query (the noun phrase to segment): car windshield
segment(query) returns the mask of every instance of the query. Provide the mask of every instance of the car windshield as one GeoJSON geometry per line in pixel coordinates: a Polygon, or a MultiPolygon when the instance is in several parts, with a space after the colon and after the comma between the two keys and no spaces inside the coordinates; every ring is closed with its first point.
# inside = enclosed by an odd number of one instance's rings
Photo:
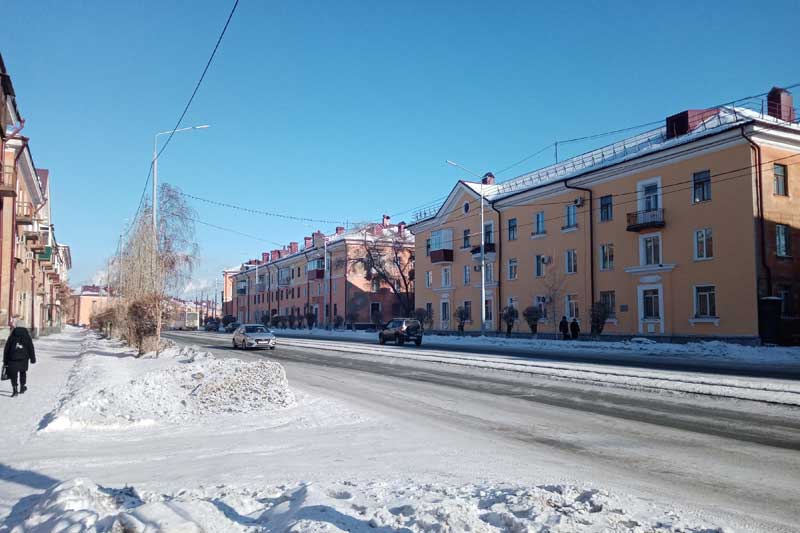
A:
{"type": "Polygon", "coordinates": [[[246,326],[245,328],[245,332],[248,333],[268,333],[269,331],[266,327],[262,326],[246,326]]]}

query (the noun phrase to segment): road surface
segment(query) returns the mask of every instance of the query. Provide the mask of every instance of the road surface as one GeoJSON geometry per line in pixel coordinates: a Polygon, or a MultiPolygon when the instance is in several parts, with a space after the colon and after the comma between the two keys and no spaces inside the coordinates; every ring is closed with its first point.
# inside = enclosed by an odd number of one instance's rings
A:
{"type": "MultiPolygon", "coordinates": [[[[372,355],[370,346],[350,342],[361,354],[337,350],[343,343],[310,345],[301,339],[280,338],[276,351],[233,351],[229,335],[209,333],[168,333],[169,337],[180,343],[200,345],[220,357],[235,357],[247,360],[267,358],[283,363],[291,386],[334,399],[391,423],[372,443],[367,434],[352,443],[359,457],[337,457],[338,470],[361,469],[365,461],[381,462],[376,471],[413,471],[426,462],[426,450],[438,450],[439,468],[452,471],[453,478],[476,477],[535,482],[554,476],[584,482],[666,503],[739,530],[766,531],[799,531],[800,469],[800,409],[747,401],[631,390],[495,370],[475,369],[395,358],[384,350],[406,352],[416,347],[381,347],[383,355],[372,355]],[[364,457],[363,450],[375,451],[364,457]]],[[[298,467],[290,457],[283,466],[290,470],[298,467]]]]}

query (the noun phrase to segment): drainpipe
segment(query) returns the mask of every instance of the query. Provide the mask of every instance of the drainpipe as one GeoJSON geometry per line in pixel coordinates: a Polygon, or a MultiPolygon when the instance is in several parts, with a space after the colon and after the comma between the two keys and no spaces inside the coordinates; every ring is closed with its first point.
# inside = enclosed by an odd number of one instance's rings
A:
{"type": "Polygon", "coordinates": [[[589,310],[590,310],[595,301],[595,268],[594,253],[595,249],[594,242],[594,227],[593,204],[593,191],[588,188],[573,186],[568,183],[566,179],[564,183],[565,188],[589,192],[589,226],[590,248],[590,292],[591,294],[589,310]]]}
{"type": "Polygon", "coordinates": [[[37,336],[36,332],[35,309],[35,301],[36,297],[35,288],[36,270],[32,263],[31,274],[31,314],[30,325],[32,332],[32,336],[37,336]]]}
{"type": "Polygon", "coordinates": [[[757,174],[756,187],[758,203],[758,213],[760,232],[760,254],[762,266],[766,275],[767,289],[767,296],[772,296],[772,274],[766,258],[766,246],[765,242],[766,236],[764,216],[762,178],[762,159],[760,146],[753,142],[744,132],[744,125],[740,129],[742,135],[756,152],[757,164],[756,170],[757,174]]]}
{"type": "MultiPolygon", "coordinates": [[[[13,327],[13,321],[12,319],[14,306],[13,303],[13,297],[16,266],[16,261],[13,256],[13,250],[10,271],[9,298],[9,311],[8,316],[9,326],[13,327]]],[[[17,235],[16,212],[16,200],[12,200],[12,246],[16,246],[17,235]]],[[[19,159],[26,148],[28,139],[19,135],[22,140],[23,144],[19,151],[14,158],[14,166],[15,186],[16,184],[17,164],[19,159]]],[[[14,131],[18,132],[22,129],[22,125],[14,131]]]]}
{"type": "MultiPolygon", "coordinates": [[[[501,334],[503,330],[503,326],[501,317],[502,293],[501,289],[502,277],[502,248],[501,244],[502,240],[502,232],[503,228],[502,223],[502,213],[494,206],[493,202],[488,202],[490,207],[498,214],[498,232],[495,240],[496,254],[498,259],[497,286],[497,312],[496,329],[498,334],[501,334]]],[[[485,306],[485,302],[481,302],[481,306],[485,306]]],[[[481,276],[485,275],[483,271],[481,271],[481,276]]],[[[485,231],[482,226],[481,232],[485,231]]]]}

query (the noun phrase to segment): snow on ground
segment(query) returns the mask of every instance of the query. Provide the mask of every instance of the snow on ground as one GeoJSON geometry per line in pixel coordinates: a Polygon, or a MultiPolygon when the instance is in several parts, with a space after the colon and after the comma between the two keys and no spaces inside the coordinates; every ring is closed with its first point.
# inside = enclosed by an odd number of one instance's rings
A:
{"type": "Polygon", "coordinates": [[[158,358],[150,357],[136,358],[124,347],[108,347],[93,334],[82,343],[83,354],[72,369],[64,392],[57,406],[40,425],[44,431],[83,428],[87,429],[116,428],[132,425],[148,425],[183,422],[218,413],[245,413],[291,406],[296,402],[289,387],[283,367],[278,363],[269,361],[245,362],[237,360],[219,360],[209,353],[190,348],[168,348],[158,358]]]}
{"type": "MultiPolygon", "coordinates": [[[[533,349],[550,352],[573,353],[584,351],[598,351],[628,353],[647,356],[679,355],[742,362],[800,363],[800,347],[756,346],[748,346],[718,341],[704,341],[681,344],[675,343],[661,343],[648,338],[634,338],[628,341],[611,342],[607,341],[585,341],[511,338],[425,334],[424,345],[471,348],[490,347],[500,347],[522,349],[533,349]]],[[[276,334],[288,336],[309,336],[347,340],[377,340],[376,332],[315,329],[275,329],[276,334]]]]}
{"type": "Polygon", "coordinates": [[[348,481],[328,488],[309,483],[286,486],[252,489],[223,486],[182,490],[174,494],[139,492],[134,487],[108,488],[99,486],[87,479],[79,478],[56,485],[45,492],[22,523],[12,532],[48,533],[54,531],[114,531],[140,533],[155,531],[330,532],[463,532],[573,532],[577,531],[698,532],[712,533],[723,530],[685,523],[677,514],[661,511],[644,501],[619,498],[600,490],[566,485],[548,485],[528,487],[483,487],[470,485],[458,487],[428,484],[372,482],[362,485],[348,481]]]}

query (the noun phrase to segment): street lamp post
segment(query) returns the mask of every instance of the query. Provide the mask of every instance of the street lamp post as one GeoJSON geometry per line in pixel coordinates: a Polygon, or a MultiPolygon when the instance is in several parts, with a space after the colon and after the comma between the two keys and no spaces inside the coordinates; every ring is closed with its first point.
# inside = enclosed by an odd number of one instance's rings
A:
{"type": "Polygon", "coordinates": [[[479,178],[480,182],[480,265],[481,303],[480,301],[481,317],[480,328],[482,337],[485,333],[486,311],[486,304],[485,269],[486,265],[485,258],[485,239],[484,206],[484,194],[483,192],[484,178],[476,173],[451,160],[445,161],[448,165],[456,167],[469,173],[479,178]]]}
{"type": "Polygon", "coordinates": [[[205,125],[201,125],[189,127],[162,132],[155,134],[154,139],[153,162],[152,160],[153,167],[152,200],[152,212],[153,228],[154,234],[157,240],[157,198],[158,176],[158,138],[159,136],[200,129],[205,129],[210,126],[206,123],[205,125]]]}

